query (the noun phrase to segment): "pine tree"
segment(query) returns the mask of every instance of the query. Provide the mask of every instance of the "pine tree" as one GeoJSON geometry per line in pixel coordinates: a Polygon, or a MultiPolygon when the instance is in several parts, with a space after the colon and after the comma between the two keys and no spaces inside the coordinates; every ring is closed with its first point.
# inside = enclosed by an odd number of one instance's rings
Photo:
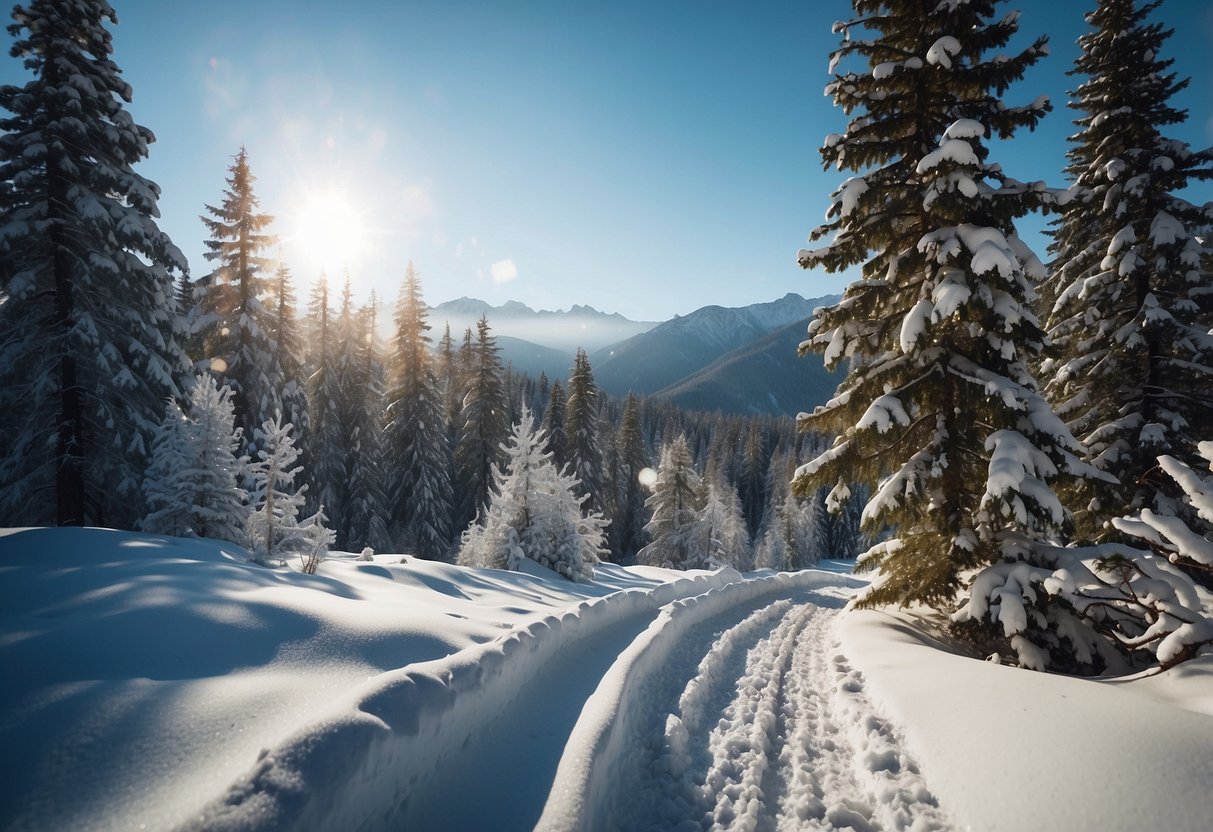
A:
{"type": "Polygon", "coordinates": [[[547,449],[542,430],[536,430],[531,412],[524,406],[505,451],[506,465],[504,471],[493,465],[493,493],[482,524],[472,525],[464,535],[458,561],[463,565],[518,570],[526,557],[572,580],[588,580],[593,578],[593,567],[605,553],[605,520],[596,512],[583,513],[582,504],[587,501],[586,495],[577,493],[577,480],[571,475],[557,470],[547,449]]]}
{"type": "Polygon", "coordinates": [[[1213,432],[1213,292],[1200,264],[1203,246],[1196,235],[1210,221],[1207,211],[1178,196],[1190,183],[1213,178],[1213,151],[1193,152],[1186,144],[1163,136],[1162,128],[1182,122],[1187,114],[1167,103],[1190,82],[1168,71],[1174,61],[1160,57],[1171,31],[1147,20],[1160,3],[1131,0],[1102,0],[1087,19],[1093,29],[1079,38],[1082,52],[1071,74],[1085,76],[1071,106],[1080,112],[1066,170],[1082,195],[1064,208],[1053,240],[1054,272],[1044,295],[1054,300],[1047,326],[1060,355],[1043,363],[1042,375],[1050,378],[1046,393],[1075,434],[1085,442],[1091,463],[1112,475],[1116,482],[1072,490],[1067,496],[1082,536],[1099,539],[1113,533],[1107,520],[1146,509],[1171,513],[1183,506],[1175,483],[1156,466],[1155,458],[1163,453],[1196,464],[1187,436],[1213,432]]]}
{"type": "Polygon", "coordinates": [[[493,467],[500,459],[501,447],[509,431],[506,398],[496,340],[491,334],[487,318],[482,317],[477,324],[477,338],[473,346],[468,338],[463,352],[467,365],[467,389],[460,415],[460,429],[455,458],[458,504],[456,508],[455,528],[464,527],[475,519],[488,504],[493,467]]]}
{"type": "Polygon", "coordinates": [[[274,278],[270,336],[273,347],[273,369],[269,377],[282,386],[275,391],[276,413],[284,424],[291,424],[293,445],[299,456],[299,465],[305,471],[311,466],[311,460],[308,451],[310,429],[304,365],[304,350],[296,314],[296,299],[289,270],[279,254],[279,264],[274,278]]]}
{"type": "Polygon", "coordinates": [[[249,169],[247,153],[242,146],[232,163],[221,206],[205,206],[210,216],[200,217],[210,233],[205,256],[216,268],[206,280],[199,297],[197,325],[203,352],[199,366],[219,376],[232,388],[237,422],[242,428],[247,442],[253,439],[255,429],[278,408],[277,397],[282,386],[280,378],[274,377],[273,317],[266,303],[273,295],[273,286],[267,274],[272,262],[259,253],[277,241],[264,231],[274,218],[258,211],[259,202],[252,189],[255,178],[249,169]]]}
{"type": "Polygon", "coordinates": [[[564,390],[558,379],[551,385],[550,396],[542,421],[542,429],[547,437],[547,447],[551,451],[554,463],[559,470],[564,470],[571,463],[571,454],[567,435],[565,429],[566,411],[564,390]]]}
{"type": "Polygon", "coordinates": [[[751,567],[752,557],[750,541],[741,509],[740,499],[735,489],[725,481],[708,479],[702,516],[707,529],[706,533],[709,543],[711,560],[722,566],[731,566],[740,570],[747,570],[751,567]]]}
{"type": "Polygon", "coordinates": [[[308,447],[313,461],[311,471],[305,471],[309,484],[309,500],[308,511],[315,511],[321,503],[335,516],[339,516],[346,481],[345,460],[345,435],[338,374],[337,329],[330,307],[327,277],[322,273],[312,289],[309,305],[309,345],[311,373],[307,383],[309,417],[312,429],[308,447]]]}
{"type": "Polygon", "coordinates": [[[701,515],[705,495],[701,480],[695,471],[686,438],[680,433],[674,440],[664,445],[653,491],[645,503],[653,517],[643,530],[651,541],[637,553],[637,561],[644,564],[682,569],[711,568],[710,559],[711,549],[707,527],[701,515]]]}
{"type": "Polygon", "coordinates": [[[383,428],[386,403],[384,388],[384,369],[377,344],[376,323],[378,302],[373,290],[369,303],[354,316],[353,328],[346,352],[344,398],[346,458],[345,462],[347,490],[344,517],[343,549],[356,552],[366,546],[382,550],[391,547],[391,539],[387,529],[388,503],[384,465],[385,458],[383,428]]]}
{"type": "Polygon", "coordinates": [[[587,355],[583,349],[578,349],[570,378],[565,416],[565,432],[569,446],[570,461],[573,471],[590,497],[590,505],[596,510],[601,511],[605,508],[603,474],[603,454],[599,439],[599,396],[587,355]]]}
{"type": "Polygon", "coordinates": [[[187,463],[189,448],[187,433],[190,427],[185,415],[175,401],[170,400],[166,406],[164,415],[153,439],[150,461],[143,484],[145,500],[150,509],[149,514],[142,520],[141,528],[150,533],[174,536],[185,536],[191,533],[193,492],[187,478],[187,463]]]}
{"type": "Polygon", "coordinates": [[[244,525],[249,547],[256,558],[264,560],[274,559],[284,561],[287,556],[300,550],[307,543],[307,528],[299,524],[299,514],[303,506],[306,486],[294,487],[295,479],[302,469],[298,466],[299,452],[295,447],[290,423],[284,423],[276,415],[258,427],[255,442],[258,459],[249,466],[252,489],[249,495],[251,510],[244,525]]]}
{"type": "Polygon", "coordinates": [[[183,255],[157,226],[159,187],[133,170],[155,138],[123,109],[133,95],[111,58],[112,42],[105,25],[118,23],[113,10],[105,0],[35,0],[13,9],[11,52],[34,77],[22,86],[0,85],[0,105],[12,115],[0,120],[0,304],[0,506],[6,524],[105,524],[130,527],[142,513],[140,482],[166,398],[176,397],[187,363],[175,333],[174,274],[188,271],[183,255]]]}
{"type": "Polygon", "coordinates": [[[748,531],[751,535],[757,535],[763,519],[764,506],[767,498],[766,475],[769,461],[766,455],[764,439],[760,424],[756,420],[751,422],[746,438],[742,462],[739,489],[748,531]]]}
{"type": "MultiPolygon", "coordinates": [[[[396,314],[396,337],[392,360],[394,380],[388,406],[387,442],[392,474],[389,490],[391,516],[404,546],[423,558],[443,558],[450,549],[453,535],[451,525],[453,496],[451,486],[452,456],[443,405],[428,346],[428,310],[422,299],[418,275],[410,261],[396,314]]],[[[446,369],[453,364],[448,327],[445,338],[446,369]]]]}
{"type": "MultiPolygon", "coordinates": [[[[1018,29],[1016,13],[991,23],[996,4],[990,0],[924,6],[888,0],[854,0],[858,18],[838,26],[845,33],[862,27],[864,37],[844,40],[832,60],[862,59],[861,69],[838,75],[826,90],[852,118],[846,134],[825,139],[823,161],[860,172],[834,192],[826,222],[811,237],[834,236],[822,250],[800,252],[800,265],[838,272],[862,262],[862,278],[849,286],[841,302],[820,312],[810,325],[808,348],[823,351],[828,368],[849,360],[849,372],[836,397],[802,421],[801,429],[837,435],[834,446],[797,471],[796,492],[806,496],[825,484],[846,491],[850,482],[879,484],[863,515],[868,529],[894,528],[895,536],[866,554],[882,575],[862,599],[866,604],[923,602],[943,607],[952,603],[967,571],[1010,558],[1033,557],[1033,545],[1060,532],[1068,517],[1048,484],[1058,473],[1083,471],[1077,443],[1038,393],[1028,365],[1043,349],[1044,336],[1029,307],[1044,268],[1015,234],[1014,220],[1052,199],[1041,183],[1021,184],[1003,174],[981,141],[989,133],[1008,140],[1021,126],[1033,127],[1050,107],[1043,97],[1023,107],[1007,107],[997,97],[1046,51],[1043,37],[1016,55],[986,56],[1007,44],[1018,29]]],[[[1018,643],[1063,648],[1045,630],[1057,624],[1047,609],[1014,635],[1018,643]]]]}
{"type": "Polygon", "coordinates": [[[650,466],[651,462],[645,443],[640,416],[639,400],[630,393],[625,403],[620,429],[616,436],[618,466],[617,479],[619,494],[617,501],[619,506],[611,525],[619,524],[616,536],[620,555],[635,554],[644,544],[643,529],[647,521],[645,502],[646,498],[641,473],[650,466]]]}
{"type": "Polygon", "coordinates": [[[245,504],[246,492],[238,485],[246,471],[248,459],[240,454],[242,442],[241,429],[234,425],[233,392],[225,385],[220,387],[208,373],[196,379],[190,394],[188,414],[183,415],[169,407],[154,445],[155,452],[144,487],[151,511],[144,521],[143,529],[155,533],[180,534],[189,533],[200,537],[223,539],[242,545],[246,541],[244,530],[249,508],[245,504]]]}

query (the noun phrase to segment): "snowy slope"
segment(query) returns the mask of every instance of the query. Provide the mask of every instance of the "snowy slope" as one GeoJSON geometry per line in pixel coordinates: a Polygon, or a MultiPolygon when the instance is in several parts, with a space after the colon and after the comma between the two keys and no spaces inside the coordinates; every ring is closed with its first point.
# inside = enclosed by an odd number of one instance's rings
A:
{"type": "Polygon", "coordinates": [[[832,397],[842,377],[842,371],[832,373],[825,370],[820,355],[798,356],[797,346],[805,340],[809,318],[779,328],[757,340],[730,351],[695,373],[656,393],[655,398],[669,401],[684,409],[746,414],[756,413],[791,416],[824,403],[832,397]]]}
{"type": "Polygon", "coordinates": [[[687,573],[603,565],[592,584],[572,584],[533,564],[523,573],[476,570],[379,554],[368,564],[338,553],[314,576],[248,565],[236,547],[100,530],[11,531],[0,536],[0,777],[0,829],[545,829],[995,829],[1204,830],[1213,811],[1213,663],[1205,658],[1154,678],[1109,683],[1042,675],[953,656],[908,614],[842,612],[862,580],[819,570],[790,574],[687,573]]]}

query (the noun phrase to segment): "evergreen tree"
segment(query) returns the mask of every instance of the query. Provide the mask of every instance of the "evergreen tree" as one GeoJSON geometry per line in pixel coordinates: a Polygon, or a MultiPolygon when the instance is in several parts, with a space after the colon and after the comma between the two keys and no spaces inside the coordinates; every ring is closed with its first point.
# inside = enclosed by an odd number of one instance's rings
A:
{"type": "Polygon", "coordinates": [[[143,484],[143,491],[150,513],[142,520],[141,528],[150,533],[174,536],[185,536],[191,533],[193,491],[187,478],[189,440],[186,434],[191,427],[176,401],[170,400],[166,406],[164,415],[153,439],[150,461],[143,484]]]}
{"type": "Polygon", "coordinates": [[[637,561],[649,565],[683,569],[698,568],[711,568],[709,530],[703,520],[702,513],[705,495],[701,480],[695,471],[685,436],[681,435],[663,447],[653,491],[646,502],[653,518],[643,529],[651,541],[637,553],[637,561]]]}
{"type": "Polygon", "coordinates": [[[312,430],[308,447],[313,461],[311,471],[304,471],[310,484],[309,494],[308,511],[315,511],[322,502],[335,517],[339,516],[346,477],[343,414],[340,410],[341,394],[339,383],[337,345],[337,328],[331,313],[327,277],[322,273],[312,289],[309,305],[309,345],[311,373],[307,383],[309,417],[312,430]]]}
{"type": "Polygon", "coordinates": [[[766,455],[764,439],[760,424],[755,419],[750,425],[747,433],[741,468],[739,488],[748,532],[752,535],[757,535],[763,519],[764,506],[767,498],[766,475],[769,461],[766,455]]]}
{"type": "Polygon", "coordinates": [[[273,369],[269,376],[282,386],[275,391],[276,413],[283,424],[290,424],[292,441],[302,469],[307,470],[311,463],[308,451],[310,428],[306,387],[306,375],[303,361],[304,351],[296,314],[296,300],[289,270],[280,257],[274,280],[270,336],[273,347],[273,369]]]}
{"type": "Polygon", "coordinates": [[[616,536],[620,555],[636,553],[644,545],[643,530],[647,521],[645,504],[646,496],[640,473],[652,464],[645,445],[638,398],[630,393],[624,407],[620,429],[616,436],[618,507],[611,525],[619,524],[616,536]]]}
{"type": "Polygon", "coordinates": [[[114,11],[105,0],[34,0],[13,8],[12,53],[34,77],[22,86],[0,85],[0,106],[12,114],[0,120],[0,305],[0,497],[0,510],[7,525],[104,524],[131,527],[142,513],[140,484],[165,400],[176,395],[187,364],[175,333],[174,272],[186,273],[185,258],[157,226],[159,187],[133,170],[155,138],[149,129],[135,124],[124,107],[133,94],[111,59],[112,42],[105,25],[118,23],[114,11]]]}
{"type": "Polygon", "coordinates": [[[465,565],[518,570],[526,557],[572,580],[591,580],[594,567],[605,553],[605,522],[598,512],[583,513],[582,504],[588,500],[586,495],[577,493],[577,482],[574,476],[557,470],[545,445],[542,430],[536,430],[533,417],[524,406],[509,443],[505,448],[506,464],[504,471],[493,465],[494,490],[482,523],[470,527],[463,536],[458,562],[465,565]]]}
{"type": "Polygon", "coordinates": [[[277,416],[268,420],[257,429],[256,445],[258,459],[249,466],[252,489],[250,495],[250,512],[244,526],[249,548],[257,559],[284,559],[307,543],[306,527],[299,524],[299,513],[303,506],[305,485],[296,489],[294,482],[301,469],[297,464],[299,453],[295,447],[290,423],[283,423],[277,416]]]}
{"type": "Polygon", "coordinates": [[[242,545],[246,541],[244,530],[249,511],[244,502],[247,493],[238,485],[247,468],[247,458],[239,454],[242,441],[239,427],[235,426],[231,390],[225,385],[221,388],[208,373],[196,379],[190,394],[189,412],[184,416],[170,404],[154,446],[155,453],[144,486],[151,512],[144,520],[143,529],[155,533],[178,534],[190,533],[200,537],[223,539],[242,545]]]}
{"type": "Polygon", "coordinates": [[[507,404],[496,340],[491,334],[487,318],[483,317],[478,321],[476,342],[472,346],[468,338],[463,352],[468,363],[468,385],[460,416],[460,431],[455,453],[455,467],[458,486],[457,493],[456,528],[464,527],[478,517],[489,501],[493,467],[500,459],[501,448],[509,431],[507,420],[507,404]]]}
{"type": "Polygon", "coordinates": [[[391,548],[391,539],[387,530],[388,502],[385,489],[383,420],[385,412],[384,369],[379,354],[376,332],[377,299],[373,290],[368,305],[359,311],[353,321],[354,330],[350,339],[345,375],[348,383],[344,393],[346,436],[346,474],[348,487],[344,520],[343,550],[355,551],[367,546],[378,549],[391,548]]]}
{"type": "MultiPolygon", "coordinates": [[[[391,516],[404,546],[424,558],[441,558],[447,554],[452,540],[451,518],[453,497],[451,486],[452,456],[443,405],[428,346],[428,310],[421,297],[421,288],[416,271],[410,261],[396,315],[396,337],[392,363],[394,382],[389,398],[387,438],[392,475],[389,490],[391,516]]],[[[444,337],[448,369],[451,365],[449,326],[444,337]]]]}
{"type": "Polygon", "coordinates": [[[255,429],[279,407],[277,397],[283,383],[275,375],[272,313],[265,303],[273,296],[273,285],[267,274],[272,262],[259,254],[276,239],[264,231],[274,218],[258,211],[259,202],[253,191],[254,176],[250,171],[246,150],[242,146],[231,167],[221,206],[205,206],[210,216],[201,217],[210,234],[205,255],[216,267],[201,289],[196,323],[203,352],[199,365],[222,378],[231,387],[238,425],[243,429],[246,440],[253,440],[255,429]]]}
{"type": "Polygon", "coordinates": [[[752,559],[750,540],[741,509],[740,499],[735,488],[724,481],[709,479],[706,486],[703,516],[712,560],[722,566],[730,566],[745,571],[751,567],[752,559]]]}
{"type": "Polygon", "coordinates": [[[1091,462],[1116,480],[1066,493],[1082,536],[1101,539],[1112,532],[1107,520],[1146,509],[1171,513],[1182,505],[1175,483],[1158,468],[1155,459],[1162,453],[1196,464],[1187,436],[1213,432],[1213,293],[1200,263],[1203,246],[1196,234],[1210,221],[1207,211],[1176,195],[1191,183],[1213,177],[1213,151],[1193,152],[1186,144],[1163,136],[1162,128],[1182,122],[1187,114],[1167,103],[1190,82],[1168,71],[1174,61],[1161,57],[1171,31],[1147,18],[1161,4],[1134,0],[1102,0],[1087,19],[1093,29],[1079,38],[1082,52],[1072,73],[1084,76],[1071,106],[1081,112],[1066,168],[1082,195],[1064,208],[1053,238],[1054,273],[1044,295],[1055,301],[1048,317],[1049,333],[1058,348],[1058,357],[1044,362],[1043,376],[1051,377],[1046,392],[1074,433],[1086,443],[1091,462]]]}
{"type": "Polygon", "coordinates": [[[571,463],[571,454],[567,435],[565,430],[566,414],[564,389],[558,380],[552,383],[548,404],[542,420],[542,429],[547,438],[547,447],[551,451],[554,464],[562,471],[571,463]]]}
{"type": "Polygon", "coordinates": [[[599,439],[599,396],[587,355],[583,349],[578,349],[570,378],[565,415],[565,432],[569,446],[570,461],[573,471],[590,497],[590,504],[597,512],[605,509],[603,471],[603,454],[599,439]]]}
{"type": "MultiPolygon", "coordinates": [[[[864,556],[881,569],[881,577],[863,597],[863,604],[923,602],[940,606],[952,604],[966,571],[1008,559],[1035,557],[1033,545],[1058,533],[1068,518],[1048,483],[1061,472],[1081,472],[1080,447],[1039,394],[1027,365],[1043,348],[1044,335],[1029,308],[1044,268],[1015,234],[1014,219],[1049,202],[1044,185],[1016,183],[991,162],[981,139],[989,133],[1008,139],[1021,127],[1033,127],[1049,108],[1046,98],[1018,108],[1004,105],[998,96],[1046,51],[1043,37],[1016,55],[986,56],[1007,44],[1019,27],[1014,13],[993,22],[995,1],[919,5],[889,0],[854,0],[857,18],[839,26],[845,32],[862,27],[864,37],[844,40],[833,60],[862,59],[860,70],[838,75],[826,89],[852,118],[845,135],[828,137],[822,150],[823,161],[860,172],[835,191],[826,222],[811,237],[834,236],[824,249],[800,252],[800,265],[838,272],[862,262],[862,278],[849,286],[841,302],[822,311],[810,325],[808,348],[823,351],[828,368],[849,359],[849,372],[836,397],[802,421],[802,429],[838,435],[834,446],[798,470],[796,492],[804,496],[833,483],[837,493],[854,481],[880,484],[863,513],[868,529],[893,528],[896,535],[864,556]]],[[[1058,662],[1066,661],[1051,610],[1043,609],[1011,640],[1056,647],[1058,662]]]]}

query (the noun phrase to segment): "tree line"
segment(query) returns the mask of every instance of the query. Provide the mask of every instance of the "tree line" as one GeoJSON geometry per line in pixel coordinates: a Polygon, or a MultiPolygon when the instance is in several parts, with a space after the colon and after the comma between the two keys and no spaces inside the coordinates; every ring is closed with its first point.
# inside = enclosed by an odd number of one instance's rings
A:
{"type": "Polygon", "coordinates": [[[858,512],[837,520],[821,512],[821,500],[790,495],[787,477],[811,444],[785,421],[690,414],[638,398],[609,399],[597,389],[586,353],[578,352],[568,379],[527,379],[502,366],[488,319],[464,333],[432,333],[418,271],[408,263],[389,327],[381,299],[355,304],[348,272],[334,281],[320,273],[300,311],[292,273],[278,251],[272,215],[261,208],[247,151],[237,152],[218,200],[204,208],[208,273],[193,278],[182,254],[157,226],[159,187],[134,171],[155,137],[125,112],[132,93],[112,59],[108,25],[118,22],[108,3],[40,0],[14,10],[14,51],[34,76],[26,85],[0,87],[0,104],[12,114],[0,123],[0,211],[0,508],[8,524],[88,524],[223,537],[272,554],[283,547],[320,545],[329,529],[339,550],[394,549],[430,558],[455,557],[475,520],[487,520],[504,489],[521,427],[531,417],[558,476],[566,474],[584,520],[598,516],[602,540],[590,548],[612,561],[636,555],[670,565],[804,566],[820,552],[855,554],[858,512]],[[702,541],[692,549],[657,546],[653,534],[669,525],[661,507],[672,467],[685,467],[688,453],[693,471],[680,476],[673,534],[702,541]],[[654,467],[658,494],[649,495],[640,473],[654,467]]]}

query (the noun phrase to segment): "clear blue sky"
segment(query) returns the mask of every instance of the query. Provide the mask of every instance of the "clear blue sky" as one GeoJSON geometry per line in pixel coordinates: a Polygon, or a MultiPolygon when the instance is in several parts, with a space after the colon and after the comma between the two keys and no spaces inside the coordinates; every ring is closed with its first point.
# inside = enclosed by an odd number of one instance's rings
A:
{"type": "MultiPolygon", "coordinates": [[[[846,120],[823,95],[833,20],[849,16],[849,3],[832,0],[752,3],[576,2],[311,2],[307,0],[112,0],[121,24],[114,29],[115,59],[135,91],[131,113],[159,137],[141,171],[162,186],[162,226],[186,254],[194,274],[204,274],[202,209],[220,200],[231,155],[246,145],[264,211],[272,213],[302,295],[320,267],[296,235],[297,215],[326,193],[349,200],[370,231],[351,265],[356,295],[364,299],[371,286],[394,300],[407,260],[415,260],[431,304],[463,295],[557,309],[581,302],[636,319],[661,319],[708,304],[743,305],[796,291],[809,297],[840,290],[846,278],[799,270],[794,258],[843,175],[821,171],[817,149],[824,134],[842,131],[846,120]]],[[[1007,96],[1016,104],[1047,93],[1058,107],[1041,130],[996,151],[1008,174],[1059,184],[1071,114],[1063,106],[1087,0],[1020,0],[1022,42],[1042,32],[1050,35],[1053,54],[1007,96]]],[[[1167,0],[1159,16],[1178,30],[1168,46],[1179,73],[1197,78],[1180,100],[1192,117],[1172,134],[1201,148],[1213,143],[1213,4],[1205,0],[1167,0]]],[[[16,61],[4,58],[0,80],[19,83],[25,75],[16,61]]],[[[1029,228],[1024,232],[1043,256],[1043,239],[1029,228]]]]}

